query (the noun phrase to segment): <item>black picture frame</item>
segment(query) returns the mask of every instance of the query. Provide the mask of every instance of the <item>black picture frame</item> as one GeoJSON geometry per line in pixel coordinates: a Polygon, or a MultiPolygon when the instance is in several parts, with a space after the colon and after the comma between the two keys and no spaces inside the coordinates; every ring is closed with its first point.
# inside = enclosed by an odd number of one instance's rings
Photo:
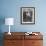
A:
{"type": "Polygon", "coordinates": [[[21,24],[35,24],[35,7],[21,7],[21,14],[20,12],[21,16],[21,24]]]}

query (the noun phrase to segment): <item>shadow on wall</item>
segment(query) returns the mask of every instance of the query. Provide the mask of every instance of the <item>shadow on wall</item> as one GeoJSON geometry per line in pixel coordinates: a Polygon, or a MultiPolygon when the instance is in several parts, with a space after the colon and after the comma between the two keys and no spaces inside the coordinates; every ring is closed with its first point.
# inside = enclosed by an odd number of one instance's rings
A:
{"type": "Polygon", "coordinates": [[[2,26],[5,22],[5,17],[4,16],[0,16],[0,46],[3,46],[3,35],[4,33],[2,31],[2,26]]]}

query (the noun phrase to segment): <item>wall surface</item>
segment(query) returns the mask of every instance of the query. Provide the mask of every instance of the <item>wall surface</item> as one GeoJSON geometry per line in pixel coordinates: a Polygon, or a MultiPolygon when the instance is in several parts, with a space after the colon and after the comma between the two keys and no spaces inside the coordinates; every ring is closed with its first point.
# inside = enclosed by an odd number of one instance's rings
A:
{"type": "MultiPolygon", "coordinates": [[[[1,10],[0,8],[1,12],[0,17],[3,17],[1,18],[6,17],[4,18],[9,17],[13,17],[15,20],[14,26],[11,27],[11,31],[15,32],[13,31],[17,32],[15,31],[20,32],[18,31],[24,32],[25,30],[25,32],[29,31],[29,32],[33,31],[37,31],[44,32],[46,31],[46,8],[45,3],[46,5],[46,0],[1,0],[1,10]],[[21,16],[20,12],[21,8],[20,10],[21,7],[35,7],[35,24],[33,25],[29,24],[31,25],[22,25],[20,22],[20,16],[21,16]]],[[[2,32],[4,32],[8,31],[8,25],[7,27],[4,23],[1,27],[2,32]]]]}
{"type": "MultiPolygon", "coordinates": [[[[4,19],[8,17],[13,17],[15,20],[14,24],[15,25],[11,26],[11,32],[31,32],[35,31],[42,32],[46,32],[46,0],[0,0],[0,22],[1,20],[0,25],[0,30],[1,34],[3,32],[8,32],[8,26],[3,23],[5,22],[4,19]],[[31,25],[32,24],[28,25],[22,25],[20,22],[20,16],[21,16],[20,12],[21,8],[20,10],[21,7],[35,7],[35,24],[31,25]],[[2,21],[3,21],[3,22],[2,23],[2,21]]],[[[46,34],[45,33],[45,35],[46,35],[46,34]]],[[[1,36],[0,35],[0,37],[1,37],[1,36]]]]}

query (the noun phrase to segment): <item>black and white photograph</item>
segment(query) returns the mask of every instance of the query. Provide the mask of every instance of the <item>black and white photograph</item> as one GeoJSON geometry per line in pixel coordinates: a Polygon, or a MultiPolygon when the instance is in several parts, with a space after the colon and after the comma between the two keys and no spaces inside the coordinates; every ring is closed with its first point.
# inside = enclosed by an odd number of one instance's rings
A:
{"type": "Polygon", "coordinates": [[[35,8],[33,7],[21,7],[21,24],[34,24],[35,22],[35,8]]]}

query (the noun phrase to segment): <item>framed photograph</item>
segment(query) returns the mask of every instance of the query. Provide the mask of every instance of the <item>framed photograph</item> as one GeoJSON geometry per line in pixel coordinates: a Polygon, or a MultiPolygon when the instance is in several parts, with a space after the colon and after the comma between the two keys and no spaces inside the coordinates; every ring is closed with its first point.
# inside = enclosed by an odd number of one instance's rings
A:
{"type": "Polygon", "coordinates": [[[21,24],[35,24],[35,7],[21,7],[21,24]]]}

